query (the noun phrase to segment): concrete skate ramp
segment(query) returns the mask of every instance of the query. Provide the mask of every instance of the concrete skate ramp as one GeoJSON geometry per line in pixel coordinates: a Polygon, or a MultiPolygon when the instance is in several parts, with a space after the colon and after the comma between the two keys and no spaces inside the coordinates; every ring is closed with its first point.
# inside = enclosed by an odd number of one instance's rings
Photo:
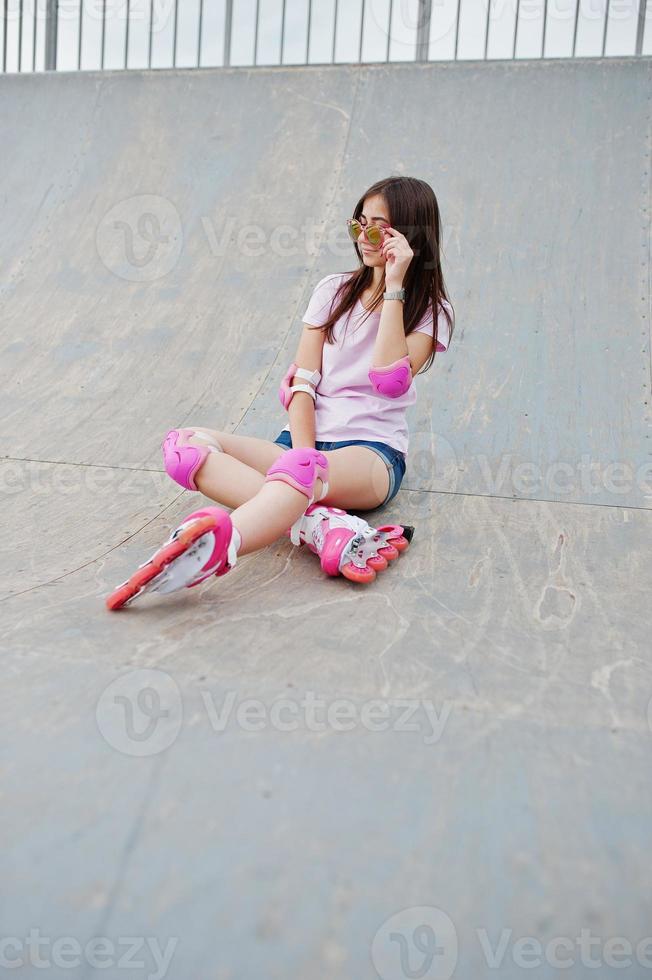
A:
{"type": "Polygon", "coordinates": [[[583,928],[599,939],[590,954],[611,976],[609,938],[636,944],[650,934],[649,854],[652,834],[650,779],[652,448],[650,397],[650,60],[605,60],[26,75],[0,77],[2,200],[0,218],[3,717],[6,744],[3,816],[3,934],[29,977],[29,930],[50,941],[51,977],[71,974],[51,944],[65,936],[82,949],[78,976],[96,975],[90,938],[105,938],[103,976],[157,976],[152,944],[172,954],[165,976],[186,980],[519,976],[537,953],[516,943],[527,936],[543,947],[536,977],[557,975],[551,956],[573,961],[572,977],[595,976],[576,940],[583,928]],[[446,277],[458,322],[451,346],[418,381],[407,473],[401,492],[378,517],[416,525],[412,549],[367,589],[322,575],[316,557],[284,540],[240,561],[232,574],[191,592],[146,600],[117,615],[105,612],[103,600],[200,500],[164,476],[159,446],[168,427],[195,423],[273,440],[286,421],[276,390],[295,351],[307,298],[322,275],[354,267],[343,224],[366,185],[393,172],[430,181],[442,208],[446,277]],[[143,940],[138,971],[119,964],[129,935],[143,940]]]}

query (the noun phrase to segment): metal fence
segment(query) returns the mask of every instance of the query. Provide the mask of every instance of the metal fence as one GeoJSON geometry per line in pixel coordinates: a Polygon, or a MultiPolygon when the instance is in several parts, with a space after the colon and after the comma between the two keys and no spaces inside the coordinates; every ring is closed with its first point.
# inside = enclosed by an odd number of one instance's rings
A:
{"type": "Polygon", "coordinates": [[[336,63],[601,56],[635,56],[652,53],[652,16],[646,18],[646,0],[436,0],[331,0],[2,0],[2,71],[74,70],[336,63]]]}

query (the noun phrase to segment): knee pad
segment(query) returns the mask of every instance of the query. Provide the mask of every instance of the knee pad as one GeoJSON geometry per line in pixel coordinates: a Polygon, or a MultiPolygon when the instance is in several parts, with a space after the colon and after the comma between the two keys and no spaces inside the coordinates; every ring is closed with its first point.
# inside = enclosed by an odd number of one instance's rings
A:
{"type": "Polygon", "coordinates": [[[161,445],[165,469],[168,475],[185,489],[198,491],[194,477],[203,464],[209,453],[223,451],[221,446],[214,442],[210,445],[202,446],[189,445],[188,440],[194,436],[205,438],[210,438],[207,433],[188,428],[180,428],[169,431],[161,445]]]}
{"type": "Polygon", "coordinates": [[[307,506],[315,502],[314,493],[314,487],[317,478],[321,479],[323,484],[322,492],[318,500],[324,499],[328,492],[328,460],[323,454],[314,448],[303,447],[288,450],[274,462],[267,472],[265,481],[280,480],[305,494],[308,499],[307,506]]]}

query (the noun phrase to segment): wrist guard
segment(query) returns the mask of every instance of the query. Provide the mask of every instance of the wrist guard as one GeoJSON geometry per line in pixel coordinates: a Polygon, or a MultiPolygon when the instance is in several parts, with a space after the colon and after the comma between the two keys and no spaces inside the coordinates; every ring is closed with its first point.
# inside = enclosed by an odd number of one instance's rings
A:
{"type": "Polygon", "coordinates": [[[310,385],[302,384],[298,384],[290,385],[292,378],[296,376],[307,380],[316,386],[321,379],[321,375],[319,371],[310,371],[306,369],[300,368],[293,362],[289,367],[279,389],[279,397],[282,405],[287,411],[295,391],[304,391],[311,395],[313,402],[316,402],[316,394],[314,389],[310,385]]]}
{"type": "Polygon", "coordinates": [[[412,377],[409,356],[405,356],[386,367],[369,369],[368,376],[377,394],[390,398],[400,397],[408,390],[412,382],[412,377]]]}

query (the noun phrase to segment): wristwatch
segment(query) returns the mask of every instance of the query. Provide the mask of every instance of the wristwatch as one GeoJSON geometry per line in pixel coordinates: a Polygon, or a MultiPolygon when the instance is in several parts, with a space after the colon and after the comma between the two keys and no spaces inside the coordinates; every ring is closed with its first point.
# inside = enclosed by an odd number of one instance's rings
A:
{"type": "Polygon", "coordinates": [[[384,292],[383,297],[384,300],[399,300],[403,302],[405,301],[406,292],[405,288],[402,288],[398,290],[384,292]]]}

